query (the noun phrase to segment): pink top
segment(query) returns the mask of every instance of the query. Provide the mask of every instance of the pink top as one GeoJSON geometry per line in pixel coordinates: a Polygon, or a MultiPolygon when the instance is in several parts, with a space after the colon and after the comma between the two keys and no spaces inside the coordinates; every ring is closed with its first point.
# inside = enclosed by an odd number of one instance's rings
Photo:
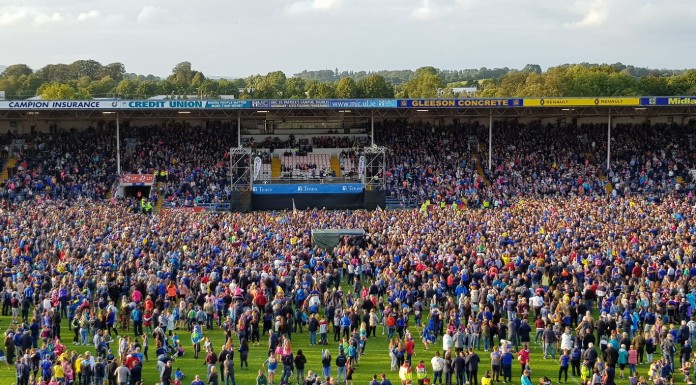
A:
{"type": "Polygon", "coordinates": [[[638,362],[638,351],[633,349],[628,351],[628,356],[627,363],[630,365],[636,365],[638,362]]]}
{"type": "Polygon", "coordinates": [[[522,349],[518,354],[518,358],[521,364],[525,364],[529,363],[530,356],[530,352],[528,350],[522,349]]]}

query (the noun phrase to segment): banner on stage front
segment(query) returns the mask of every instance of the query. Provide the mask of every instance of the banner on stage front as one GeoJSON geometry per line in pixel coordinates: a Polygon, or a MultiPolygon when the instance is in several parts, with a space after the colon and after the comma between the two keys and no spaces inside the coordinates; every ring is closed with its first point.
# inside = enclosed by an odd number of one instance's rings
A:
{"type": "Polygon", "coordinates": [[[252,194],[266,195],[279,194],[285,195],[298,194],[358,194],[364,192],[364,185],[360,183],[338,183],[336,184],[262,184],[252,186],[252,194]]]}

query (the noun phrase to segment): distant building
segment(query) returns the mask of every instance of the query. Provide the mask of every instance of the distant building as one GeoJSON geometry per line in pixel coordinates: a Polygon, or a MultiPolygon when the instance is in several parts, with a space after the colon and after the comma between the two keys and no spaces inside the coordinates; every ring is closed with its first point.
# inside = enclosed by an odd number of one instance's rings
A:
{"type": "Polygon", "coordinates": [[[477,92],[477,88],[475,87],[454,87],[450,89],[453,93],[458,94],[464,93],[467,94],[474,94],[477,92]]]}

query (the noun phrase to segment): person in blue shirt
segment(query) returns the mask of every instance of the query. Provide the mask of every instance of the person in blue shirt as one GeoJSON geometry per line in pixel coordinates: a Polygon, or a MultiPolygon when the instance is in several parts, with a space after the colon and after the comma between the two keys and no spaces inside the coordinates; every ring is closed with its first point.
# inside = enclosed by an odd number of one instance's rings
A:
{"type": "Polygon", "coordinates": [[[385,374],[383,372],[381,375],[381,381],[380,385],[392,385],[391,381],[388,379],[387,379],[385,374]]]}
{"type": "Polygon", "coordinates": [[[199,375],[196,375],[194,379],[191,384],[192,385],[205,385],[203,381],[201,380],[199,375]]]}
{"type": "Polygon", "coordinates": [[[564,350],[559,360],[560,364],[558,377],[558,381],[560,384],[561,380],[562,374],[565,374],[565,383],[567,383],[568,375],[568,371],[570,360],[570,356],[568,350],[564,350]]]}
{"type": "Polygon", "coordinates": [[[529,370],[524,370],[524,371],[521,377],[521,385],[533,385],[531,380],[530,378],[530,374],[529,370]]]}
{"type": "Polygon", "coordinates": [[[513,354],[508,350],[502,356],[501,360],[501,364],[503,376],[503,383],[512,382],[512,365],[514,358],[513,354]]]}
{"type": "Polygon", "coordinates": [[[351,321],[348,312],[345,312],[343,316],[340,321],[341,330],[341,334],[345,339],[349,338],[350,333],[351,321]]]}

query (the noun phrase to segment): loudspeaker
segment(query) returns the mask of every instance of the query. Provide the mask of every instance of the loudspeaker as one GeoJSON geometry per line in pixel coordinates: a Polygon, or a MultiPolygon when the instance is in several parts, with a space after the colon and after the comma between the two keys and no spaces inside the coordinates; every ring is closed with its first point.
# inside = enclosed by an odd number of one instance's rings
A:
{"type": "Polygon", "coordinates": [[[233,191],[231,194],[231,211],[236,212],[240,212],[247,213],[252,211],[252,195],[251,191],[233,191]]]}
{"type": "Polygon", "coordinates": [[[386,195],[384,190],[367,190],[367,188],[364,192],[365,209],[370,210],[376,210],[378,206],[384,210],[386,203],[386,195]]]}

